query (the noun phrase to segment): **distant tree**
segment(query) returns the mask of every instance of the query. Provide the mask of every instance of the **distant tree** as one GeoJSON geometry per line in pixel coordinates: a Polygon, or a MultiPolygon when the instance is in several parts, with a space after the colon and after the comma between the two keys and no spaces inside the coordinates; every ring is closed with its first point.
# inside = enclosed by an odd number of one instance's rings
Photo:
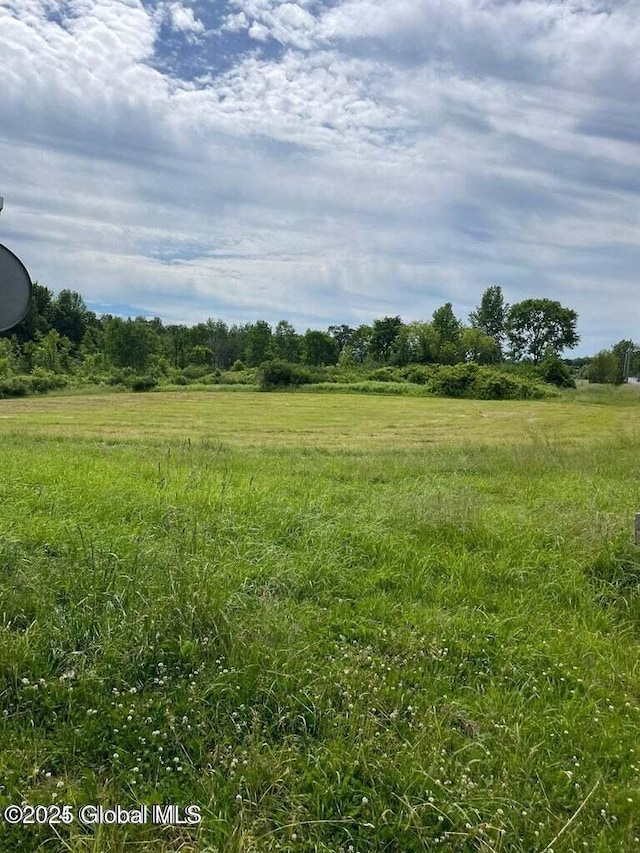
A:
{"type": "Polygon", "coordinates": [[[584,375],[590,383],[609,384],[621,384],[623,380],[621,365],[619,360],[612,350],[602,350],[592,357],[589,363],[585,368],[584,375]]]}
{"type": "Polygon", "coordinates": [[[327,332],[335,339],[338,345],[341,352],[346,346],[350,346],[355,335],[356,331],[344,323],[339,325],[330,325],[327,332]]]}
{"type": "Polygon", "coordinates": [[[266,321],[258,320],[257,322],[246,327],[246,341],[245,360],[249,366],[258,366],[268,358],[270,354],[269,350],[272,339],[272,331],[270,326],[266,321]]]}
{"type": "Polygon", "coordinates": [[[301,338],[296,332],[292,324],[285,320],[281,320],[277,324],[274,331],[273,340],[273,348],[275,351],[275,357],[292,363],[298,362],[301,348],[301,338]]]}
{"type": "Polygon", "coordinates": [[[137,371],[142,372],[147,369],[150,355],[160,350],[160,341],[156,330],[153,325],[141,317],[124,320],[118,317],[111,317],[105,327],[105,349],[107,356],[112,364],[117,367],[131,367],[137,371]]]}
{"type": "Polygon", "coordinates": [[[501,360],[501,353],[499,344],[494,337],[484,333],[480,328],[468,327],[462,329],[459,340],[459,350],[464,361],[480,364],[495,364],[501,360]]]}
{"type": "Polygon", "coordinates": [[[0,378],[3,378],[17,371],[18,367],[18,359],[16,351],[16,346],[12,340],[8,338],[0,338],[0,378]]]}
{"type": "Polygon", "coordinates": [[[461,330],[461,322],[456,318],[452,307],[452,303],[449,302],[434,311],[432,317],[432,325],[434,329],[439,335],[441,343],[457,343],[458,338],[461,330]]]}
{"type": "Polygon", "coordinates": [[[399,365],[434,362],[437,358],[439,343],[439,337],[431,324],[417,321],[402,325],[394,346],[393,362],[399,365]]]}
{"type": "Polygon", "coordinates": [[[51,304],[50,319],[51,326],[62,336],[68,338],[76,348],[81,342],[91,318],[95,319],[95,315],[88,310],[81,295],[74,291],[66,289],[61,291],[51,304]]]}
{"type": "Polygon", "coordinates": [[[302,339],[302,354],[304,363],[313,366],[332,365],[337,363],[340,353],[337,341],[327,333],[321,331],[308,329],[302,339]]]}
{"type": "Polygon", "coordinates": [[[505,334],[505,323],[508,307],[505,303],[501,287],[496,285],[488,288],[484,291],[480,305],[470,313],[469,318],[472,328],[477,329],[487,336],[493,339],[501,350],[505,334]]]}
{"type": "Polygon", "coordinates": [[[614,345],[611,351],[616,358],[618,363],[618,369],[619,383],[625,382],[624,367],[627,353],[630,353],[629,372],[628,376],[640,376],[640,351],[635,343],[629,339],[623,339],[614,345]]]}
{"type": "Polygon", "coordinates": [[[196,345],[188,350],[186,357],[186,363],[189,365],[206,366],[204,365],[212,366],[213,360],[213,353],[209,347],[201,345],[196,345]]]}
{"type": "Polygon", "coordinates": [[[373,327],[369,343],[369,353],[374,360],[381,362],[385,362],[389,361],[393,352],[401,329],[403,325],[400,316],[391,317],[387,316],[383,318],[374,320],[373,327]]]}
{"type": "Polygon", "coordinates": [[[214,320],[209,318],[205,324],[205,332],[203,344],[208,347],[212,355],[211,363],[216,367],[220,369],[226,369],[231,366],[237,355],[232,343],[230,331],[226,323],[220,319],[214,320]]]}
{"type": "Polygon", "coordinates": [[[190,345],[190,330],[184,325],[170,325],[166,327],[166,336],[164,342],[164,351],[171,365],[176,368],[181,369],[185,367],[187,363],[187,355],[190,345]]]}
{"type": "Polygon", "coordinates": [[[72,343],[69,339],[59,334],[57,330],[51,329],[46,335],[40,336],[32,352],[32,363],[34,367],[40,367],[56,373],[70,370],[71,365],[70,352],[72,343]]]}
{"type": "Polygon", "coordinates": [[[580,340],[576,330],[577,320],[577,312],[564,307],[558,302],[547,299],[528,299],[509,307],[505,326],[510,348],[510,354],[515,359],[531,358],[534,364],[538,364],[549,346],[559,355],[566,348],[573,348],[580,340]]]}
{"type": "Polygon", "coordinates": [[[355,361],[360,364],[366,361],[369,356],[370,346],[370,342],[373,332],[372,327],[362,324],[356,329],[350,342],[351,352],[355,361]]]}

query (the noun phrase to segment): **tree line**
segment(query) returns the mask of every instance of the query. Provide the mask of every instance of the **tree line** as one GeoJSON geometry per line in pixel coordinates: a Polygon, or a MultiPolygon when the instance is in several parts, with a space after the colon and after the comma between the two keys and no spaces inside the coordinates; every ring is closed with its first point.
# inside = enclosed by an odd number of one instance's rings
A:
{"type": "Polygon", "coordinates": [[[164,323],[158,318],[123,318],[107,314],[99,316],[88,309],[80,293],[65,289],[56,296],[48,288],[36,283],[28,314],[22,323],[0,340],[0,376],[2,372],[29,373],[38,368],[57,373],[98,373],[123,367],[141,373],[168,367],[179,370],[194,367],[228,370],[235,365],[258,366],[271,359],[312,366],[363,365],[455,364],[469,362],[490,366],[506,360],[539,364],[549,353],[556,357],[579,342],[576,312],[551,299],[529,299],[507,306],[500,286],[488,287],[466,323],[457,318],[449,301],[434,311],[429,321],[403,322],[400,316],[387,316],[353,328],[347,324],[331,325],[325,331],[309,329],[300,335],[288,320],[281,320],[273,327],[265,321],[229,325],[221,319],[212,319],[190,326],[164,323]]]}

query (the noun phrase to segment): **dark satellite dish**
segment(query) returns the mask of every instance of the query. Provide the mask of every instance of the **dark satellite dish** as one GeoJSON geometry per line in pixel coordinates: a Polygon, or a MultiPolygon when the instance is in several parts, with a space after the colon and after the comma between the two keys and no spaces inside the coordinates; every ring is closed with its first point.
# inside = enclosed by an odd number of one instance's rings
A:
{"type": "Polygon", "coordinates": [[[8,249],[0,243],[0,332],[10,329],[19,323],[26,315],[29,305],[32,287],[30,276],[22,262],[8,249]]]}

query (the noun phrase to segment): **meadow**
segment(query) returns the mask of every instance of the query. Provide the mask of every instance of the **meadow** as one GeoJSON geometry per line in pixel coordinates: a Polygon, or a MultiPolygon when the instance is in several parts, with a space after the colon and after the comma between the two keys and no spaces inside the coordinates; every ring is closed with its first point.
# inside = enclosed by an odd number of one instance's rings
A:
{"type": "Polygon", "coordinates": [[[200,806],[203,821],[192,825],[66,825],[0,826],[0,851],[95,853],[110,851],[397,853],[433,850],[532,853],[640,851],[640,549],[633,544],[634,514],[640,511],[640,394],[626,389],[580,389],[553,400],[508,402],[332,394],[178,390],[173,393],[64,395],[0,401],[0,811],[10,804],[54,804],[120,806],[161,803],[200,806]]]}

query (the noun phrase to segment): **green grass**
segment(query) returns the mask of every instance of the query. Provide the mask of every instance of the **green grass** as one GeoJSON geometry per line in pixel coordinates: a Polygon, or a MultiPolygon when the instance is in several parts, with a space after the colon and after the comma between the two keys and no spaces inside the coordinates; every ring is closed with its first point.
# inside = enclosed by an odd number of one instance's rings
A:
{"type": "Polygon", "coordinates": [[[1,851],[340,851],[563,851],[640,850],[640,670],[640,552],[631,544],[634,512],[640,509],[640,459],[636,448],[640,408],[583,391],[553,401],[508,403],[352,395],[186,393],[53,397],[1,402],[0,409],[0,696],[0,807],[12,802],[123,805],[163,802],[202,807],[200,826],[3,827],[1,851]]]}

